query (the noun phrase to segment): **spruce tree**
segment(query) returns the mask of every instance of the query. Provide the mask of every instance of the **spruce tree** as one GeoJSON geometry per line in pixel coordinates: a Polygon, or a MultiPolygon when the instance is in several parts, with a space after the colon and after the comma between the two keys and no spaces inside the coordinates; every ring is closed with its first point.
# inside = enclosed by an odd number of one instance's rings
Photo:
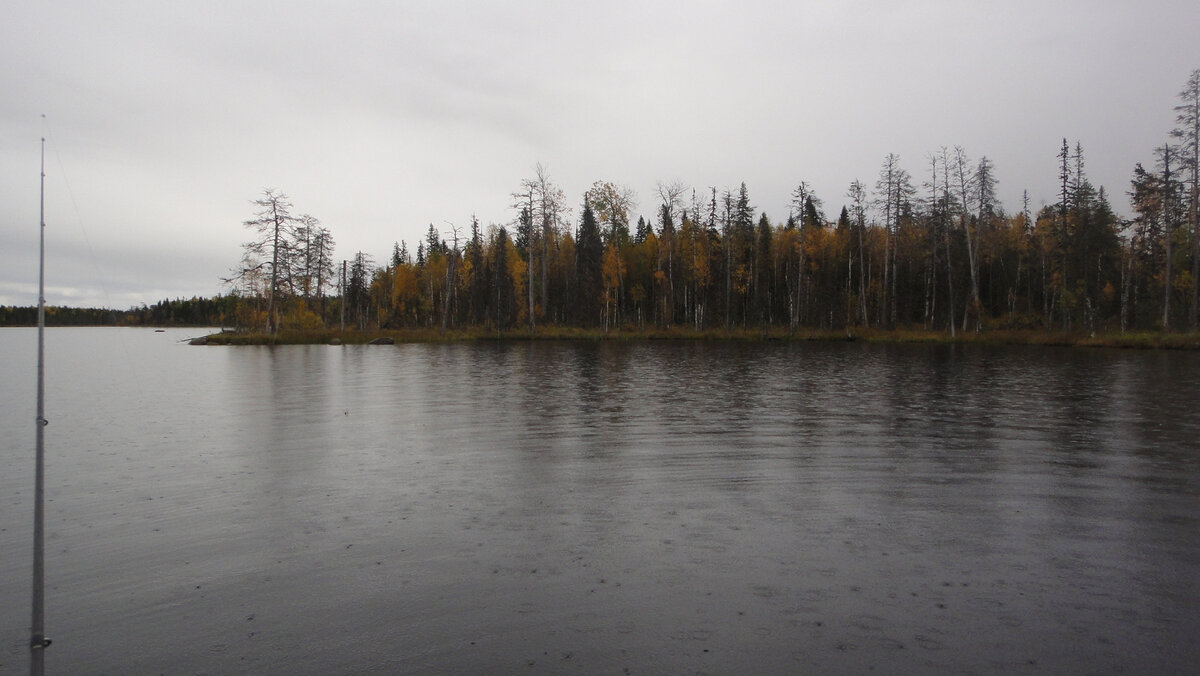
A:
{"type": "Polygon", "coordinates": [[[634,240],[634,244],[641,244],[646,241],[647,236],[649,235],[650,227],[646,222],[644,217],[639,216],[636,228],[634,240]]]}
{"type": "Polygon", "coordinates": [[[1192,240],[1192,292],[1189,310],[1189,324],[1192,331],[1197,331],[1200,311],[1200,69],[1193,70],[1184,88],[1178,96],[1182,103],[1175,107],[1178,127],[1170,134],[1181,141],[1181,163],[1188,175],[1185,201],[1192,240]]]}
{"type": "Polygon", "coordinates": [[[576,240],[576,282],[574,286],[576,297],[575,307],[576,319],[580,324],[590,326],[596,324],[600,318],[599,312],[602,290],[602,270],[603,248],[600,230],[591,208],[585,199],[583,206],[583,213],[576,240]]]}
{"type": "Polygon", "coordinates": [[[513,323],[515,300],[513,290],[513,281],[508,266],[508,255],[509,241],[506,229],[502,226],[498,231],[493,244],[490,275],[492,284],[492,313],[498,329],[507,329],[512,327],[513,323]]]}

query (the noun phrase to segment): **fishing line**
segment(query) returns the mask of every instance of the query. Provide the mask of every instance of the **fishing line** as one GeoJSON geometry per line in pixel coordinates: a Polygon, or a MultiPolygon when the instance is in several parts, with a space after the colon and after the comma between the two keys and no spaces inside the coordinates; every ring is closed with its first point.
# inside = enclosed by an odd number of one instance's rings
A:
{"type": "Polygon", "coordinates": [[[95,277],[94,282],[100,289],[100,294],[107,309],[117,318],[130,308],[117,308],[105,282],[92,241],[84,224],[81,212],[58,150],[58,144],[53,139],[47,117],[43,113],[42,117],[43,129],[43,136],[51,141],[50,146],[59,167],[60,174],[74,213],[77,226],[86,246],[88,261],[95,277]]]}
{"type": "Polygon", "coordinates": [[[98,265],[94,248],[86,228],[73,190],[70,183],[65,167],[58,150],[58,144],[52,132],[46,115],[42,113],[43,136],[51,141],[50,146],[54,156],[75,217],[76,224],[83,238],[95,279],[94,281],[99,287],[105,303],[112,309],[112,300],[98,265]]]}
{"type": "MultiPolygon", "coordinates": [[[[116,309],[100,268],[97,256],[83,219],[63,161],[58,150],[58,144],[51,129],[46,115],[42,113],[43,136],[48,140],[59,169],[60,175],[75,217],[75,224],[84,241],[88,262],[91,266],[94,279],[90,280],[98,287],[106,309],[113,313],[114,319],[125,311],[116,309]]],[[[141,371],[141,364],[132,358],[125,341],[119,341],[126,366],[133,371],[141,371]]]]}

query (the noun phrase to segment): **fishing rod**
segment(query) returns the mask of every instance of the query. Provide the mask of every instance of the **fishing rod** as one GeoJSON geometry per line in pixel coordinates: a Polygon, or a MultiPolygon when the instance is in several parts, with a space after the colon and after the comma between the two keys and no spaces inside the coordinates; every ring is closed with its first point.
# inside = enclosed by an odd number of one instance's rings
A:
{"type": "Polygon", "coordinates": [[[44,672],[44,652],[51,642],[44,634],[44,431],[48,423],[44,414],[44,349],[45,303],[44,278],[45,244],[44,191],[45,179],[45,137],[41,141],[41,164],[39,210],[39,278],[37,379],[36,456],[34,502],[34,529],[33,584],[30,667],[32,676],[41,676],[44,672]]]}

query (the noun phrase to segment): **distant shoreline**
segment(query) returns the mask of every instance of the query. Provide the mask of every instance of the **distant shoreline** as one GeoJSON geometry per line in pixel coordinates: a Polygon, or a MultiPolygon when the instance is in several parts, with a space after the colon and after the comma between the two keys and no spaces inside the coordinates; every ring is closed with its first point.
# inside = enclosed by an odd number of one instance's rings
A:
{"type": "Polygon", "coordinates": [[[281,331],[274,335],[264,333],[226,332],[211,334],[201,339],[204,345],[258,345],[406,343],[437,343],[503,341],[654,341],[663,340],[686,341],[766,342],[839,342],[943,344],[1018,345],[1057,347],[1100,347],[1130,349],[1200,350],[1200,333],[1174,333],[1132,332],[1121,334],[1097,334],[1008,330],[997,330],[978,333],[961,332],[954,336],[944,331],[858,329],[830,331],[820,330],[753,329],[655,329],[610,331],[551,326],[539,328],[533,332],[526,330],[497,331],[477,328],[440,331],[436,329],[348,330],[281,331]]]}

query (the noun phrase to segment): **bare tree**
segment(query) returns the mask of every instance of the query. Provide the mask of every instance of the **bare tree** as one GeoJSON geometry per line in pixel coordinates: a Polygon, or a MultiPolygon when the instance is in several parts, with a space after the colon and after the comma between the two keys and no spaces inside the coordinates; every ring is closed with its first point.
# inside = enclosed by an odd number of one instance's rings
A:
{"type": "Polygon", "coordinates": [[[976,331],[980,330],[980,315],[982,306],[980,301],[978,263],[979,254],[978,250],[980,237],[976,229],[978,225],[972,226],[970,214],[969,199],[971,192],[971,179],[969,175],[969,160],[962,146],[955,146],[953,162],[944,168],[955,182],[954,190],[958,201],[957,208],[960,226],[964,233],[966,240],[971,288],[971,299],[968,308],[964,311],[962,329],[966,332],[970,318],[974,317],[976,331]]]}
{"type": "Polygon", "coordinates": [[[665,207],[665,212],[673,222],[678,219],[679,213],[683,206],[683,197],[687,189],[685,185],[679,180],[674,180],[667,182],[661,181],[657,182],[657,190],[660,200],[660,213],[664,212],[662,207],[665,207]]]}
{"type": "Polygon", "coordinates": [[[333,255],[335,243],[329,230],[319,226],[311,236],[308,257],[310,261],[309,273],[314,277],[314,291],[321,306],[323,318],[325,292],[325,288],[331,284],[334,273],[334,267],[333,255]]]}
{"type": "Polygon", "coordinates": [[[879,315],[879,324],[889,324],[895,322],[896,304],[896,244],[895,244],[901,210],[914,192],[908,172],[899,166],[899,157],[893,153],[889,153],[884,160],[875,188],[876,194],[874,205],[878,213],[882,213],[885,238],[883,281],[883,297],[880,304],[879,315]]]}
{"type": "MultiPolygon", "coordinates": [[[[564,191],[551,180],[548,170],[543,164],[537,162],[534,178],[522,180],[520,191],[513,193],[514,207],[519,210],[528,207],[533,224],[540,224],[541,264],[541,299],[543,311],[548,311],[548,269],[549,249],[551,242],[555,240],[555,234],[569,216],[570,212],[564,191]]],[[[533,252],[535,245],[532,227],[530,233],[528,244],[530,255],[530,293],[533,287],[533,252]]],[[[531,329],[533,324],[533,308],[531,303],[530,313],[531,329]]]]}
{"type": "Polygon", "coordinates": [[[277,330],[276,311],[276,298],[279,294],[281,273],[285,274],[290,266],[288,258],[289,244],[296,219],[290,213],[292,206],[286,195],[273,189],[265,189],[262,197],[252,202],[258,209],[253,218],[244,222],[245,226],[253,230],[259,237],[242,245],[251,260],[263,261],[258,265],[267,267],[269,282],[268,286],[267,331],[273,333],[277,330]]]}
{"type": "Polygon", "coordinates": [[[665,183],[659,181],[656,187],[661,201],[659,209],[660,219],[660,261],[665,256],[667,289],[663,318],[667,326],[672,323],[676,301],[674,256],[677,243],[676,238],[677,230],[675,224],[683,208],[683,198],[686,188],[682,182],[676,181],[665,183]]]}
{"type": "Polygon", "coordinates": [[[955,316],[955,292],[954,283],[951,226],[953,212],[960,203],[953,192],[951,184],[949,150],[944,146],[936,153],[928,155],[930,163],[930,179],[925,185],[930,191],[927,208],[931,226],[931,249],[933,253],[928,275],[929,282],[926,306],[926,316],[928,325],[932,325],[936,312],[936,284],[938,239],[943,246],[946,272],[947,304],[949,319],[948,325],[952,336],[956,335],[955,316]]]}
{"type": "Polygon", "coordinates": [[[323,300],[324,288],[333,276],[333,262],[332,258],[334,242],[329,230],[321,226],[319,219],[307,214],[303,214],[296,218],[296,225],[293,229],[289,250],[292,255],[290,274],[297,288],[306,301],[315,298],[319,301],[323,300]]]}

